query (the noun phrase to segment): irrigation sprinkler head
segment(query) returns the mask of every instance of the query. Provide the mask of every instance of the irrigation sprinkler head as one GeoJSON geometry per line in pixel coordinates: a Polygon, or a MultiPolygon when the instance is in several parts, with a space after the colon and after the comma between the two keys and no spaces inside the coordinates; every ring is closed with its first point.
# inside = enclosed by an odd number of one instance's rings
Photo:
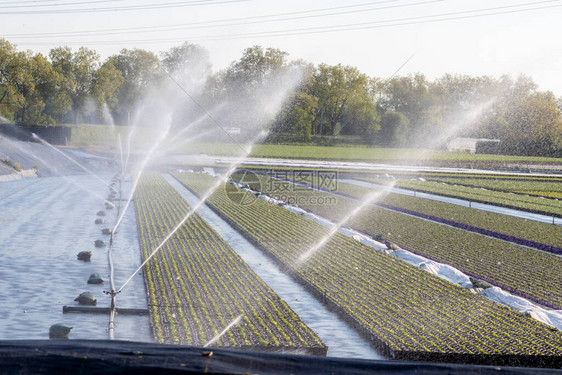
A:
{"type": "Polygon", "coordinates": [[[93,273],[95,274],[91,274],[87,282],[89,284],[103,284],[104,282],[104,281],[99,273],[93,273]]]}
{"type": "Polygon", "coordinates": [[[117,294],[121,293],[121,290],[117,291],[113,290],[109,291],[103,291],[103,293],[112,297],[116,296],[117,294]]]}
{"type": "Polygon", "coordinates": [[[103,219],[99,218],[95,220],[95,224],[104,224],[105,222],[103,219]]]}
{"type": "Polygon", "coordinates": [[[89,305],[94,306],[97,304],[97,300],[93,295],[92,293],[88,292],[82,292],[78,297],[73,300],[76,301],[81,305],[89,305]]]}
{"type": "Polygon", "coordinates": [[[90,262],[92,253],[91,251],[82,251],[77,254],[77,259],[86,262],[90,262]]]}
{"type": "Polygon", "coordinates": [[[110,229],[108,228],[103,228],[101,231],[103,235],[110,235],[112,234],[110,229]]]}
{"type": "Polygon", "coordinates": [[[74,327],[69,327],[61,323],[57,323],[52,325],[49,329],[49,338],[52,339],[68,339],[68,334],[69,336],[70,330],[74,327]]]}
{"type": "Polygon", "coordinates": [[[106,215],[105,211],[102,210],[97,212],[97,216],[104,216],[106,215]]]}
{"type": "Polygon", "coordinates": [[[100,239],[96,240],[95,239],[94,245],[95,243],[95,247],[100,248],[105,247],[106,245],[106,243],[102,240],[98,240],[100,239]]]}

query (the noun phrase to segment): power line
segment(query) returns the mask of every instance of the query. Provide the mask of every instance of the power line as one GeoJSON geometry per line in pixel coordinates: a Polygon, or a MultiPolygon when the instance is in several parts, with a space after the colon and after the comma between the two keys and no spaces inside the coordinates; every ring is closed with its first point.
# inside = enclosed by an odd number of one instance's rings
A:
{"type": "MultiPolygon", "coordinates": [[[[173,27],[169,26],[165,29],[161,28],[167,26],[161,26],[160,29],[153,29],[141,31],[132,29],[131,30],[115,32],[100,32],[93,34],[72,33],[71,35],[65,33],[37,34],[31,36],[19,37],[20,38],[47,38],[55,36],[68,36],[72,37],[83,36],[89,36],[93,35],[97,36],[123,34],[140,33],[184,30],[223,27],[265,23],[288,21],[310,18],[314,18],[330,16],[363,12],[412,6],[421,5],[444,1],[442,0],[430,0],[416,3],[380,7],[357,10],[336,12],[316,15],[306,15],[302,16],[281,18],[269,20],[244,21],[218,24],[213,24],[217,21],[210,21],[211,24],[206,24],[202,22],[191,24],[192,25],[185,24],[180,27],[173,27]]],[[[394,2],[398,0],[390,0],[394,2]]],[[[263,16],[267,18],[271,16],[263,16]]]]}
{"type": "MultiPolygon", "coordinates": [[[[377,4],[390,3],[404,0],[385,0],[345,6],[325,8],[302,11],[273,14],[259,16],[247,17],[185,23],[180,24],[137,27],[113,29],[63,32],[26,34],[21,34],[3,35],[6,37],[19,37],[17,38],[32,37],[67,36],[82,36],[95,34],[98,35],[110,35],[114,34],[165,31],[194,28],[209,27],[216,27],[213,25],[222,26],[227,26],[238,25],[238,23],[234,24],[227,23],[241,21],[244,25],[249,23],[274,22],[281,20],[287,20],[327,16],[366,11],[382,9],[387,8],[373,8],[332,13],[315,15],[309,13],[315,13],[361,7],[377,4]],[[302,14],[310,14],[306,16],[290,18],[256,21],[266,18],[301,15],[302,14]]],[[[393,7],[400,7],[416,5],[427,3],[427,1],[420,3],[397,5],[393,7]]],[[[430,2],[445,1],[443,0],[432,0],[430,2]]]]}
{"type": "Polygon", "coordinates": [[[189,1],[144,5],[137,5],[116,7],[94,8],[56,9],[58,10],[39,10],[31,11],[33,10],[11,11],[8,12],[4,11],[0,11],[0,15],[33,15],[37,14],[41,15],[50,14],[79,13],[88,13],[111,12],[127,11],[150,10],[154,10],[171,8],[207,5],[212,5],[228,3],[244,2],[249,0],[194,0],[189,1]]]}
{"type": "MultiPolygon", "coordinates": [[[[2,5],[17,4],[19,5],[23,4],[32,3],[36,5],[41,5],[37,3],[49,3],[57,1],[62,1],[60,0],[26,0],[28,1],[23,0],[25,1],[11,1],[3,2],[2,5]]],[[[125,1],[123,0],[114,0],[117,1],[125,1]]]]}
{"type": "MultiPolygon", "coordinates": [[[[172,43],[181,42],[186,40],[195,41],[211,41],[237,39],[245,38],[266,37],[292,36],[296,35],[317,34],[356,30],[411,25],[480,17],[516,13],[553,8],[562,6],[562,4],[520,9],[504,10],[508,8],[519,7],[544,3],[558,2],[558,0],[543,1],[506,6],[466,11],[454,12],[423,16],[412,17],[389,20],[348,24],[331,26],[325,26],[285,30],[268,31],[249,33],[216,35],[197,37],[187,37],[171,39],[145,39],[114,41],[91,41],[86,43],[89,45],[114,45],[119,44],[142,43],[146,44],[155,43],[172,43]],[[489,12],[491,13],[473,14],[479,12],[489,12]]],[[[52,43],[33,43],[35,45],[50,44],[52,43]]],[[[74,43],[70,42],[69,44],[84,44],[78,42],[74,43]]]]}
{"type": "MultiPolygon", "coordinates": [[[[87,4],[102,3],[113,2],[124,1],[122,0],[93,0],[88,1],[84,1],[68,3],[60,3],[40,5],[37,4],[37,1],[31,1],[28,3],[34,3],[31,5],[21,5],[29,2],[2,3],[0,6],[0,9],[8,8],[11,9],[22,8],[26,8],[47,7],[54,7],[72,5],[83,5],[87,4]],[[8,5],[10,4],[18,4],[16,5],[8,5]]],[[[59,1],[55,0],[53,1],[59,1]]]]}

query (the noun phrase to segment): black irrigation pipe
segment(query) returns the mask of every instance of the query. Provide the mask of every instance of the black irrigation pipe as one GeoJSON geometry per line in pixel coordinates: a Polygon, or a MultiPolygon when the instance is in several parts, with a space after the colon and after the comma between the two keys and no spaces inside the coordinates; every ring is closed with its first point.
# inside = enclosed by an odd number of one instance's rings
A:
{"type": "MultiPolygon", "coordinates": [[[[533,241],[482,228],[439,217],[379,202],[373,202],[369,204],[389,210],[406,214],[428,220],[447,225],[470,232],[484,235],[508,242],[514,243],[520,245],[529,247],[558,255],[562,255],[562,248],[533,241]]],[[[295,184],[305,187],[359,201],[358,197],[349,194],[338,192],[303,182],[299,182],[284,178],[276,177],[276,179],[295,184]]]]}

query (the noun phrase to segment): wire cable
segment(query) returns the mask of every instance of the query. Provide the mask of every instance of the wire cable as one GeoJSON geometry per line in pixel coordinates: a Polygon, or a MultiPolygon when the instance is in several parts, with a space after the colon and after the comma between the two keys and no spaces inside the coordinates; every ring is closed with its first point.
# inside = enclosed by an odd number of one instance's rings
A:
{"type": "Polygon", "coordinates": [[[273,22],[330,16],[394,8],[401,7],[406,7],[444,1],[445,0],[433,0],[416,3],[389,6],[346,11],[341,11],[323,14],[309,14],[314,13],[351,8],[362,7],[369,5],[401,1],[402,0],[387,0],[348,6],[327,8],[297,12],[293,12],[250,17],[246,17],[227,19],[195,22],[170,25],[148,26],[116,29],[100,30],[78,31],[28,34],[11,34],[4,35],[4,37],[23,38],[46,38],[56,36],[79,36],[102,35],[110,35],[167,31],[183,30],[216,27],[233,26],[273,22]],[[270,19],[262,20],[265,18],[272,18],[275,17],[285,17],[285,18],[270,19]],[[294,16],[298,14],[306,14],[308,15],[294,16]],[[286,17],[291,15],[295,17],[286,17]]]}
{"type": "Polygon", "coordinates": [[[76,13],[88,13],[113,12],[147,10],[155,10],[171,8],[207,5],[212,5],[229,3],[245,2],[249,0],[194,0],[192,1],[186,1],[180,2],[130,6],[97,8],[85,8],[65,9],[41,10],[3,11],[0,10],[0,15],[35,15],[76,13]]]}
{"type": "Polygon", "coordinates": [[[4,3],[0,4],[0,9],[9,8],[11,9],[24,8],[51,7],[57,7],[71,5],[81,5],[99,3],[109,3],[107,2],[113,3],[119,1],[124,1],[122,0],[93,0],[95,1],[89,0],[91,1],[84,1],[69,3],[62,3],[48,4],[42,5],[34,3],[33,5],[22,5],[22,2],[17,2],[18,5],[7,5],[11,3],[4,3]]]}
{"type": "MultiPolygon", "coordinates": [[[[71,45],[78,45],[82,44],[93,45],[115,45],[137,43],[149,44],[156,43],[173,43],[182,42],[188,40],[195,42],[202,41],[213,41],[254,38],[259,37],[281,37],[314,34],[332,33],[336,32],[411,25],[472,18],[517,13],[561,7],[562,4],[546,5],[546,6],[518,9],[506,10],[507,8],[520,7],[545,3],[559,2],[561,0],[549,0],[543,1],[498,7],[456,12],[443,13],[431,15],[367,22],[338,25],[324,26],[294,29],[256,32],[250,33],[234,33],[217,35],[195,36],[186,36],[182,38],[165,38],[153,39],[117,40],[105,41],[101,40],[84,42],[71,42],[65,43],[71,45]],[[473,14],[479,12],[488,12],[480,14],[473,14]]],[[[50,45],[51,43],[43,42],[29,43],[32,45],[50,45]]]]}

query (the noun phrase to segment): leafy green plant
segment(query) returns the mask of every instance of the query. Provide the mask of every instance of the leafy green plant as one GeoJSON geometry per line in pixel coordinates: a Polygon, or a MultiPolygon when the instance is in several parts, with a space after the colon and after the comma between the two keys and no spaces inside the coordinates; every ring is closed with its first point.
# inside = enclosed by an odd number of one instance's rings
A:
{"type": "MultiPolygon", "coordinates": [[[[161,342],[195,345],[203,345],[210,340],[238,315],[243,314],[243,323],[234,327],[218,341],[218,345],[231,346],[259,345],[293,347],[307,350],[313,348],[318,353],[327,350],[320,340],[298,317],[242,260],[226,242],[198,215],[194,214],[178,230],[152,259],[145,270],[150,303],[152,304],[151,319],[157,339],[161,342]]],[[[144,256],[148,256],[191,209],[188,204],[160,174],[144,173],[135,193],[135,200],[141,245],[144,256]]]]}
{"type": "MultiPolygon", "coordinates": [[[[460,360],[470,355],[486,356],[501,362],[503,357],[493,357],[499,355],[562,356],[562,333],[534,320],[526,318],[514,310],[499,305],[469,291],[447,282],[381,252],[377,252],[355,240],[337,233],[304,263],[299,261],[300,256],[328,233],[328,228],[261,199],[242,207],[229,200],[224,189],[218,188],[208,200],[208,205],[246,237],[283,266],[312,292],[333,308],[384,352],[397,358],[424,359],[439,357],[460,360]]],[[[215,182],[212,177],[199,174],[175,174],[195,194],[204,194],[215,182]]],[[[342,207],[334,209],[342,212],[342,207]]]]}
{"type": "Polygon", "coordinates": [[[22,170],[21,166],[19,163],[15,162],[8,158],[2,158],[0,161],[1,162],[7,165],[12,168],[18,172],[21,172],[22,170]]]}

